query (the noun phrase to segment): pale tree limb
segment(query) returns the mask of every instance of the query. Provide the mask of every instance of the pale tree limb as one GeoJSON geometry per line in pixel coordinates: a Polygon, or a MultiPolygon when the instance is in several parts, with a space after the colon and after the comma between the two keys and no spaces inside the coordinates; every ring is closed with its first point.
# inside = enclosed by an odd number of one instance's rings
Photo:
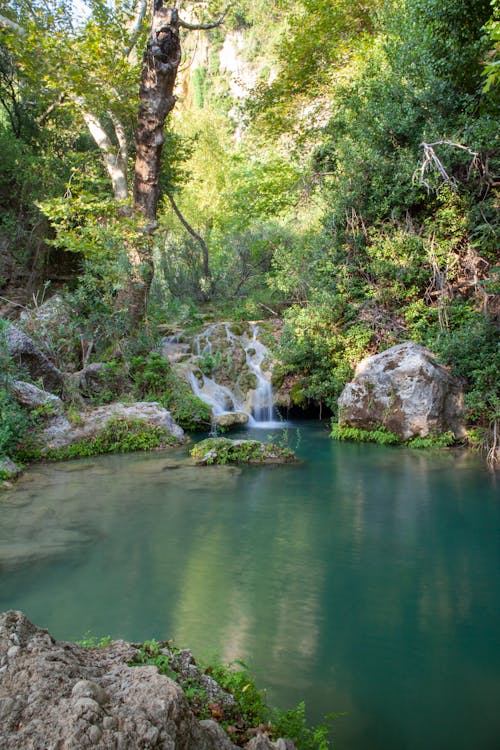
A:
{"type": "Polygon", "coordinates": [[[12,31],[16,32],[20,36],[25,36],[26,34],[25,29],[15,22],[8,18],[0,14],[0,28],[5,28],[12,31]]]}
{"type": "Polygon", "coordinates": [[[111,180],[115,199],[119,202],[127,200],[128,196],[126,165],[121,157],[120,148],[117,150],[103,126],[95,115],[88,111],[83,97],[71,96],[72,101],[76,104],[95,142],[100,150],[109,176],[111,180]]]}
{"type": "Polygon", "coordinates": [[[142,24],[146,14],[148,5],[147,0],[139,0],[136,9],[136,14],[131,24],[128,42],[123,52],[125,57],[129,58],[134,49],[140,34],[142,24]]]}

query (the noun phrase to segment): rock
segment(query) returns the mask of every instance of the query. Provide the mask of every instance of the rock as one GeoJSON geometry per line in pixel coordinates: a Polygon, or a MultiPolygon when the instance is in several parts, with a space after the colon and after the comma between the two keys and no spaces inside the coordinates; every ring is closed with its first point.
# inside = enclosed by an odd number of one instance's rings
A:
{"type": "Polygon", "coordinates": [[[245,746],[247,750],[296,750],[296,746],[291,740],[287,740],[280,738],[276,742],[272,742],[267,734],[260,732],[245,746]]]}
{"type": "Polygon", "coordinates": [[[291,463],[297,460],[293,453],[290,449],[281,447],[271,443],[263,443],[253,440],[232,440],[225,438],[208,438],[195,445],[191,451],[191,455],[198,465],[227,464],[229,463],[278,464],[291,463]]]}
{"type": "Polygon", "coordinates": [[[6,329],[4,333],[7,352],[19,367],[25,368],[33,380],[41,379],[45,388],[50,392],[61,393],[64,385],[64,375],[37,346],[30,337],[14,325],[10,325],[6,329]]]}
{"type": "Polygon", "coordinates": [[[133,750],[140,747],[175,748],[179,750],[235,750],[232,744],[224,734],[228,744],[222,744],[222,735],[201,726],[192,713],[179,685],[150,666],[140,667],[127,666],[137,650],[130,645],[119,641],[103,649],[85,649],[74,644],[54,641],[46,631],[34,627],[22,613],[11,611],[0,615],[0,659],[7,668],[2,674],[0,689],[0,746],[13,750],[64,747],[72,750],[122,748],[133,750]],[[15,659],[9,659],[7,653],[15,642],[19,649],[15,659]]]}
{"type": "Polygon", "coordinates": [[[383,426],[404,440],[417,436],[424,436],[452,431],[457,438],[466,435],[462,420],[463,400],[460,385],[443,366],[439,365],[427,349],[410,341],[363,360],[356,368],[354,380],[346,385],[339,399],[339,425],[370,429],[383,426]]]}
{"type": "Polygon", "coordinates": [[[216,425],[223,428],[227,428],[236,426],[240,426],[248,423],[249,419],[249,415],[243,412],[228,412],[220,415],[216,415],[214,420],[216,425]]]}
{"type": "Polygon", "coordinates": [[[18,402],[23,405],[31,409],[42,407],[46,407],[49,415],[50,413],[59,415],[63,413],[64,409],[63,403],[61,399],[53,394],[43,390],[32,384],[20,380],[16,380],[11,383],[11,390],[18,402]]]}
{"type": "MultiPolygon", "coordinates": [[[[238,750],[220,726],[212,720],[198,721],[190,709],[181,687],[167,676],[159,674],[155,666],[128,666],[138,653],[137,647],[122,641],[114,641],[104,648],[86,649],[78,645],[54,640],[47,631],[36,627],[19,611],[0,613],[0,747],[15,750],[51,749],[84,750],[88,748],[134,750],[138,748],[156,748],[166,750],[238,750]]],[[[294,744],[284,740],[273,742],[260,733],[247,744],[248,750],[295,750],[294,744]]]]}
{"type": "Polygon", "coordinates": [[[48,299],[44,303],[22,312],[19,319],[21,327],[49,357],[65,363],[65,367],[69,370],[73,370],[78,366],[82,353],[82,341],[76,328],[74,312],[69,304],[60,296],[56,294],[48,299]]]}
{"type": "Polygon", "coordinates": [[[13,461],[8,457],[0,457],[0,478],[7,480],[16,478],[21,472],[21,468],[13,461]]]}
{"type": "Polygon", "coordinates": [[[170,413],[156,402],[138,402],[130,404],[116,403],[96,408],[84,412],[80,412],[73,424],[63,415],[53,420],[40,434],[36,441],[42,446],[42,453],[67,447],[83,440],[95,438],[112,420],[121,419],[125,421],[141,420],[149,424],[163,428],[172,436],[182,441],[184,437],[184,431],[175,422],[170,413]]]}

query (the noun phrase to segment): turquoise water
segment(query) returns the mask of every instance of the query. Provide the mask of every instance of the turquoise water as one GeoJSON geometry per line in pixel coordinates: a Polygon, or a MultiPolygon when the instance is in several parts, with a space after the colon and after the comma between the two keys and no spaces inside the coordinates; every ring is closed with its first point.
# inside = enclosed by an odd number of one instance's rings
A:
{"type": "Polygon", "coordinates": [[[186,464],[186,450],[160,454],[113,456],[34,468],[10,491],[1,496],[0,565],[0,609],[20,608],[37,624],[48,628],[57,638],[78,639],[86,632],[129,639],[172,638],[203,657],[245,658],[273,701],[284,706],[304,698],[313,721],[330,712],[347,712],[335,721],[336,750],[492,750],[500,748],[500,495],[495,480],[474,456],[453,452],[431,453],[330,441],[321,426],[304,425],[288,432],[304,462],[294,466],[194,468],[186,464]]]}

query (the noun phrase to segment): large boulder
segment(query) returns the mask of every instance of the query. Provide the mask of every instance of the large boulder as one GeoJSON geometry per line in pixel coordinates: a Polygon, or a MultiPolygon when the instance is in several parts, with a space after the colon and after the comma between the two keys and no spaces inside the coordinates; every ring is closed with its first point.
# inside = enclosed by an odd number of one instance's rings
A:
{"type": "Polygon", "coordinates": [[[26,370],[32,380],[42,380],[44,388],[53,393],[62,393],[64,385],[64,376],[60,369],[47,357],[29,336],[14,325],[9,325],[4,332],[6,352],[20,368],[26,370]]]}
{"type": "Polygon", "coordinates": [[[437,363],[430,351],[412,342],[406,342],[363,360],[358,364],[353,381],[346,385],[339,399],[339,425],[370,429],[382,426],[405,440],[415,437],[452,431],[456,437],[464,437],[465,431],[462,420],[463,400],[460,385],[445,368],[437,363]]]}
{"type": "Polygon", "coordinates": [[[128,422],[143,421],[148,424],[161,428],[180,441],[184,439],[184,432],[180,426],[176,424],[170,413],[157,402],[138,402],[130,404],[116,403],[80,412],[75,420],[71,422],[63,415],[53,419],[50,423],[40,434],[37,439],[42,449],[42,455],[48,451],[62,449],[85,440],[90,440],[98,436],[112,421],[121,420],[128,422]]]}

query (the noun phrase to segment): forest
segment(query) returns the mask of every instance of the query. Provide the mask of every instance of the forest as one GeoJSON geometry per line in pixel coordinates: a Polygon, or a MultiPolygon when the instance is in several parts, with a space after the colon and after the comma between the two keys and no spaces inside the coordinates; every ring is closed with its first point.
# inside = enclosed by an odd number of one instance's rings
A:
{"type": "MultiPolygon", "coordinates": [[[[408,340],[427,346],[464,385],[469,445],[496,450],[500,415],[499,379],[498,124],[500,85],[500,6],[497,0],[296,0],[236,0],[226,8],[211,0],[149,6],[146,1],[6,0],[0,8],[0,325],[5,329],[24,309],[39,306],[57,292],[72,309],[71,320],[48,332],[51,356],[60,369],[77,371],[93,362],[106,362],[110,400],[123,392],[158,397],[157,377],[163,376],[162,400],[176,415],[187,412],[187,425],[206,423],[206,410],[151,354],[164,332],[190,328],[212,321],[280,320],[280,335],[274,343],[280,379],[291,379],[293,404],[336,417],[338,397],[361,358],[408,340]]],[[[33,422],[13,396],[9,383],[15,365],[2,350],[0,454],[11,453],[33,422]]]]}

